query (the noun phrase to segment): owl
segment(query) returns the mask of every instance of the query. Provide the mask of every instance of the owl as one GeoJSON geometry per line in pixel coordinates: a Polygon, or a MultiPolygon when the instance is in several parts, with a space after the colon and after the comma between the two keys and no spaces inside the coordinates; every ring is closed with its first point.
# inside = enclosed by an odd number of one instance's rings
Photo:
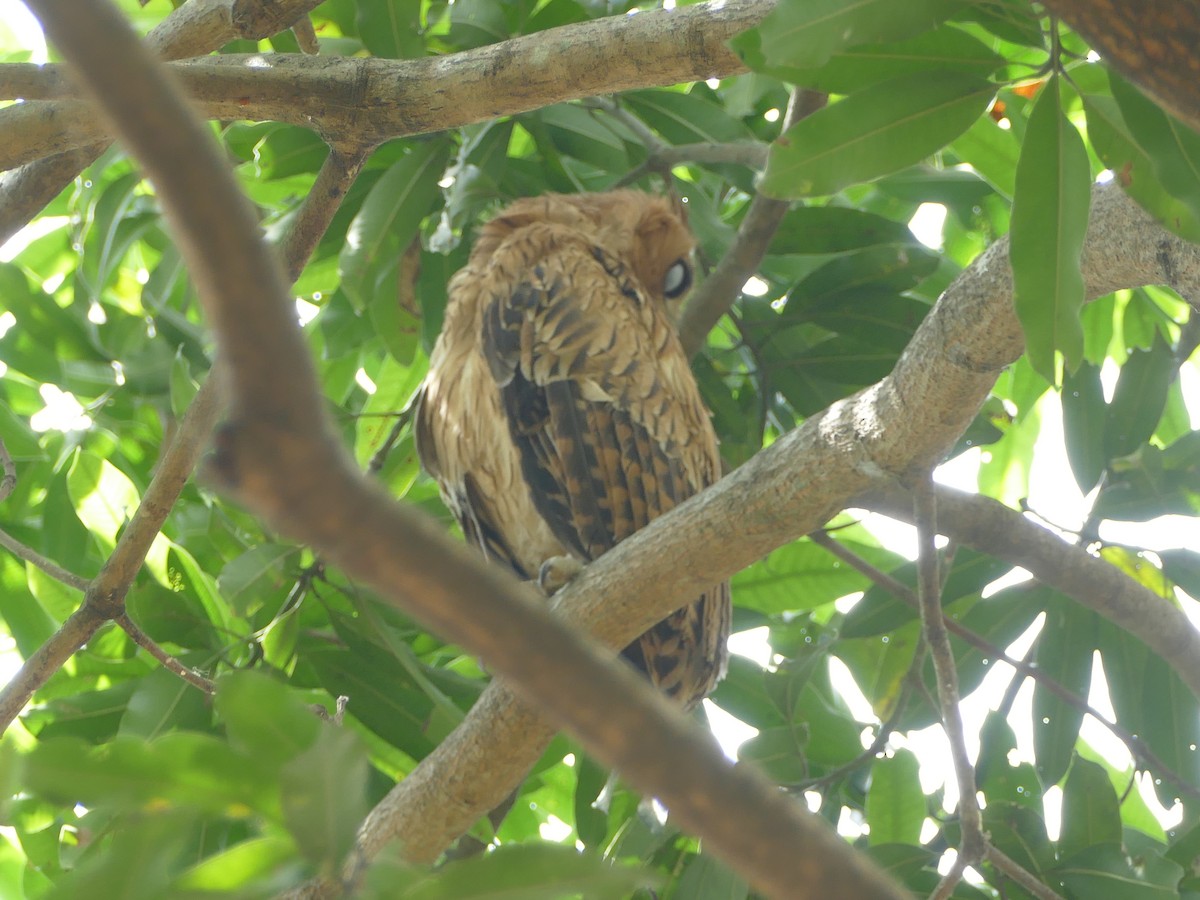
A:
{"type": "MultiPolygon", "coordinates": [[[[589,562],[720,477],[716,436],[673,324],[674,312],[691,285],[693,240],[679,207],[667,199],[629,189],[602,193],[518,199],[483,227],[466,266],[451,278],[444,322],[413,419],[418,453],[470,543],[523,579],[534,580],[559,561],[589,562]]],[[[640,636],[622,652],[659,689],[688,709],[705,697],[724,674],[731,614],[729,584],[714,586],[640,636]]]]}

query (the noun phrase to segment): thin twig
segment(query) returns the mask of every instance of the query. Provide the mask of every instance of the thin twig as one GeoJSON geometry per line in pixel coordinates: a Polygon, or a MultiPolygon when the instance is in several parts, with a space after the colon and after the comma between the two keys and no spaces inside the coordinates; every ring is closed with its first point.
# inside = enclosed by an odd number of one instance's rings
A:
{"type": "Polygon", "coordinates": [[[919,553],[918,564],[918,592],[923,630],[937,677],[938,698],[945,732],[949,743],[960,796],[958,801],[961,836],[959,859],[964,868],[979,863],[985,850],[985,839],[976,790],[974,769],[966,749],[956,669],[948,632],[944,624],[941,603],[941,591],[936,544],[936,509],[931,475],[927,474],[914,485],[913,491],[919,553]]]}
{"type": "Polygon", "coordinates": [[[985,859],[1040,900],[1063,900],[1062,896],[993,845],[989,844],[986,849],[985,859]]]}
{"type": "Polygon", "coordinates": [[[133,641],[152,655],[166,669],[210,695],[215,693],[216,685],[209,679],[197,671],[185,666],[177,659],[166,652],[131,620],[125,612],[114,619],[115,623],[126,632],[133,641]]]}
{"type": "Polygon", "coordinates": [[[89,584],[88,580],[67,570],[11,536],[0,529],[0,545],[11,552],[15,556],[28,562],[47,575],[57,581],[82,592],[86,590],[89,584]]]}

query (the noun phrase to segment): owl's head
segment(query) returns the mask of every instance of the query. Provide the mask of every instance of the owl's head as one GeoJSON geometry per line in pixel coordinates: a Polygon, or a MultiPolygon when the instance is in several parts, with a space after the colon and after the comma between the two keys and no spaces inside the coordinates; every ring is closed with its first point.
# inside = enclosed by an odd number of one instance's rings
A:
{"type": "Polygon", "coordinates": [[[610,254],[620,259],[636,277],[642,288],[652,297],[663,303],[674,319],[694,280],[693,252],[695,241],[687,225],[683,205],[674,199],[630,189],[599,193],[566,195],[550,194],[515,201],[491,222],[476,247],[476,252],[489,256],[504,235],[536,222],[552,222],[573,227],[587,234],[610,254]]]}

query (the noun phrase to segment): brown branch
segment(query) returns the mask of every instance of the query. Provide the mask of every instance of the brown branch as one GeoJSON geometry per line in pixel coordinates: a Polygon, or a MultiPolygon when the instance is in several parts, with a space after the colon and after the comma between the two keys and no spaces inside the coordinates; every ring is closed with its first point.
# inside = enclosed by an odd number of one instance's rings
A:
{"type": "Polygon", "coordinates": [[[222,431],[214,469],[272,523],[322,551],[345,570],[438,631],[484,657],[495,672],[517,684],[571,730],[597,757],[625,774],[632,783],[663,798],[679,822],[702,836],[712,850],[770,896],[900,897],[899,892],[824,826],[747,767],[733,768],[713,742],[645,682],[552,617],[537,594],[449,539],[434,522],[384,496],[349,462],[322,417],[315,377],[279,270],[261,240],[253,214],[205,127],[193,116],[174,83],[140,44],[119,13],[105,1],[65,9],[54,0],[35,0],[29,5],[148,172],[190,267],[232,376],[232,423],[222,431]]]}
{"type": "MultiPolygon", "coordinates": [[[[207,54],[235,38],[258,39],[268,37],[285,29],[316,6],[320,0],[206,0],[187,3],[174,10],[147,35],[146,44],[164,59],[176,59],[207,54]]],[[[0,243],[7,241],[64,189],[81,170],[92,163],[109,144],[104,141],[59,155],[45,158],[0,175],[0,243]]],[[[42,115],[50,119],[60,112],[61,104],[41,104],[42,115]]],[[[0,73],[8,73],[8,67],[0,65],[0,73]]]]}
{"type": "Polygon", "coordinates": [[[1160,105],[1195,129],[1200,130],[1200,58],[1196,55],[1200,42],[1200,6],[1187,0],[1141,0],[1137,3],[1126,3],[1119,0],[1044,0],[1043,5],[1083,36],[1108,64],[1146,91],[1160,105]]]}
{"type": "Polygon", "coordinates": [[[64,568],[3,531],[0,531],[0,546],[6,549],[15,556],[29,563],[50,577],[59,582],[82,592],[86,590],[89,584],[88,580],[64,568]]]}
{"type": "Polygon", "coordinates": [[[133,641],[152,655],[164,668],[208,694],[214,694],[216,690],[215,684],[201,673],[185,666],[174,657],[167,653],[131,620],[125,612],[114,618],[115,623],[126,632],[133,641]]]}
{"type": "MultiPolygon", "coordinates": [[[[739,296],[747,279],[757,271],[772,239],[790,205],[789,201],[775,199],[759,194],[752,199],[734,240],[716,267],[693,293],[682,313],[679,323],[680,338],[686,352],[691,356],[703,346],[709,331],[732,306],[739,296]]],[[[792,95],[783,124],[784,130],[822,107],[826,99],[824,94],[799,89],[792,95]]]]}
{"type": "MultiPolygon", "coordinates": [[[[594,95],[736,74],[746,69],[724,43],[728,38],[760,21],[773,5],[772,0],[728,0],[567,25],[449,56],[399,60],[304,56],[300,54],[228,55],[172,65],[189,93],[213,119],[270,119],[315,129],[333,143],[347,134],[371,146],[390,138],[439,131],[594,95]]],[[[40,103],[30,102],[0,109],[0,127],[9,137],[0,148],[0,169],[105,139],[105,128],[82,103],[62,100],[49,118],[40,103]]],[[[75,88],[51,65],[41,72],[46,96],[74,96],[75,88]]],[[[18,72],[28,98],[30,74],[23,68],[18,72]]]]}
{"type": "Polygon", "coordinates": [[[989,844],[986,849],[985,858],[1001,872],[1009,877],[1039,900],[1065,900],[1062,896],[993,845],[989,844]]]}
{"type": "Polygon", "coordinates": [[[960,707],[961,700],[953,652],[943,616],[941,600],[942,586],[938,568],[938,552],[936,547],[937,519],[931,473],[919,479],[913,490],[918,549],[918,594],[923,634],[936,674],[937,694],[943,727],[950,746],[952,762],[959,792],[958,809],[961,834],[955,866],[940,883],[931,897],[941,900],[950,896],[968,866],[976,865],[983,857],[985,845],[981,813],[976,792],[975,769],[967,751],[960,707]]]}
{"type": "Polygon", "coordinates": [[[93,608],[85,605],[76,610],[42,646],[27,659],[9,683],[0,690],[0,735],[19,714],[32,695],[39,689],[85,644],[108,619],[93,608]]]}
{"type": "Polygon", "coordinates": [[[284,268],[285,277],[289,284],[296,281],[326,231],[333,217],[364,164],[367,150],[341,145],[334,145],[321,167],[310,191],[306,196],[277,251],[284,268]]]}
{"type": "MultiPolygon", "coordinates": [[[[941,531],[964,544],[1028,570],[1037,580],[1094,610],[1143,641],[1166,659],[1192,691],[1199,694],[1200,670],[1196,630],[1177,608],[1106,562],[1094,556],[1078,545],[1068,544],[1022,514],[994,500],[939,486],[937,496],[941,531]]],[[[911,521],[906,493],[895,488],[875,490],[854,502],[902,520],[911,521]]]]}

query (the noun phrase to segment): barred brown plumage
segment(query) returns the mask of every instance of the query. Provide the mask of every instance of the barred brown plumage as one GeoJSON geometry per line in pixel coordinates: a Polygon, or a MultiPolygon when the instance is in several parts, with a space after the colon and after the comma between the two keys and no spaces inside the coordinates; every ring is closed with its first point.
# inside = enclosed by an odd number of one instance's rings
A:
{"type": "MultiPolygon", "coordinates": [[[[537,578],[544,562],[566,555],[588,562],[720,477],[716,437],[667,308],[690,287],[693,239],[675,205],[665,198],[627,189],[599,194],[553,195],[517,200],[484,226],[467,265],[451,279],[443,329],[434,349],[415,418],[417,451],[469,541],[525,579],[537,578]]],[[[710,692],[725,671],[730,617],[729,583],[722,583],[663,620],[623,651],[662,690],[689,708],[710,692]]]]}

